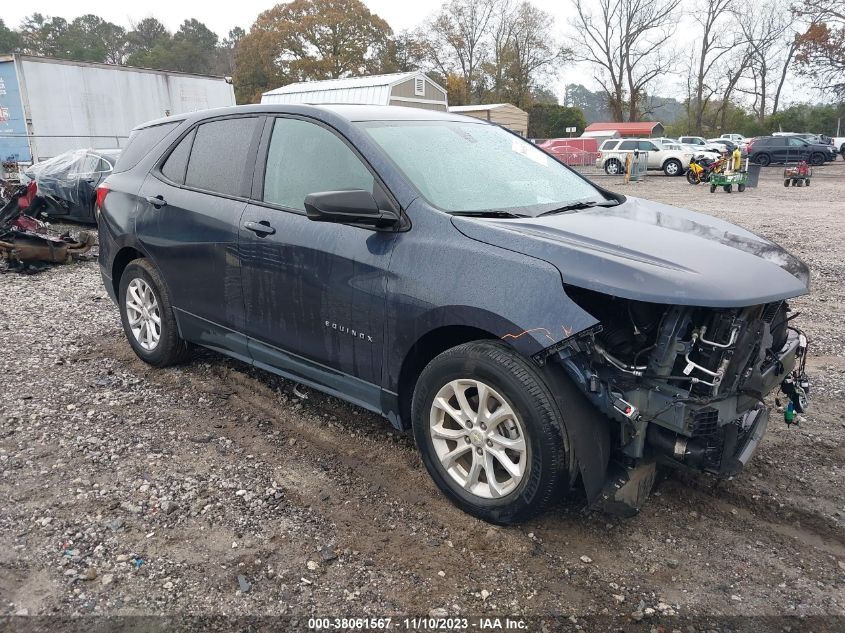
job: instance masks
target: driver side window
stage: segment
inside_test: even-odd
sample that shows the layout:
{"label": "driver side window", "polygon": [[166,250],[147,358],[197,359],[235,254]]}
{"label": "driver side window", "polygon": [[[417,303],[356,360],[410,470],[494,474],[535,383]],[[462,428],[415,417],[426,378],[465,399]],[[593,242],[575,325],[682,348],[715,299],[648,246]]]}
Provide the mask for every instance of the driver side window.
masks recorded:
{"label": "driver side window", "polygon": [[274,124],[267,157],[264,181],[263,200],[268,203],[304,212],[304,200],[307,195],[318,192],[356,189],[374,192],[374,177],[361,161],[345,143],[329,130],[316,124],[297,119],[277,118]]}

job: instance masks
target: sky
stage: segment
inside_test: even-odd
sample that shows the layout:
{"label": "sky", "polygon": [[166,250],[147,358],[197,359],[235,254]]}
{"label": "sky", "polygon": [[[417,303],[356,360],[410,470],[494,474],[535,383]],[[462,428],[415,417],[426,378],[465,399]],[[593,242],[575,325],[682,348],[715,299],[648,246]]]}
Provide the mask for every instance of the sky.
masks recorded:
{"label": "sky", "polygon": [[[59,16],[69,20],[86,13],[93,13],[107,20],[126,27],[146,17],[156,17],[174,32],[185,19],[196,18],[204,23],[222,39],[232,27],[239,26],[247,30],[261,12],[273,6],[273,0],[239,0],[235,2],[213,2],[193,0],[178,2],[163,0],[144,0],[135,11],[130,3],[116,2],[112,0],[88,0],[84,3],[69,2],[65,0],[33,0],[29,2],[4,3],[2,17],[8,27],[17,27],[25,16],[38,12],[50,16]],[[443,0],[363,0],[370,10],[385,19],[395,31],[414,28],[441,5]],[[598,88],[590,66],[569,64],[558,73],[557,80],[550,85],[562,104],[566,84],[580,83],[594,90]],[[533,0],[535,4],[555,18],[554,30],[561,38],[570,33],[568,20],[571,10],[569,0]],[[655,86],[654,93],[681,99],[680,78],[669,76],[662,80],[662,85]]]}

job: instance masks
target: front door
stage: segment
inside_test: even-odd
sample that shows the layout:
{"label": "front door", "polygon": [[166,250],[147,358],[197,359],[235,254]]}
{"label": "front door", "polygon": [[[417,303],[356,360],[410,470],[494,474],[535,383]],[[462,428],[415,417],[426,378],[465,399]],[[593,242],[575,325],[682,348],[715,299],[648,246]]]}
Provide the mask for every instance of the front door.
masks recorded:
{"label": "front door", "polygon": [[140,242],[162,274],[169,290],[183,337],[213,348],[224,349],[244,359],[249,360],[245,337],[235,333],[243,329],[244,317],[243,300],[237,253],[238,225],[246,205],[262,116],[219,119],[199,125],[182,138],[161,164],[148,175],[139,193],[141,207],[135,224]]}
{"label": "front door", "polygon": [[379,411],[382,360],[384,347],[386,270],[396,234],[347,225],[312,221],[305,215],[304,200],[309,193],[354,189],[373,191],[379,187],[370,171],[352,149],[331,130],[307,119],[278,117],[268,122],[263,183],[256,185],[255,200],[248,205],[241,221],[239,243],[249,349],[255,364],[349,396],[364,407]]}

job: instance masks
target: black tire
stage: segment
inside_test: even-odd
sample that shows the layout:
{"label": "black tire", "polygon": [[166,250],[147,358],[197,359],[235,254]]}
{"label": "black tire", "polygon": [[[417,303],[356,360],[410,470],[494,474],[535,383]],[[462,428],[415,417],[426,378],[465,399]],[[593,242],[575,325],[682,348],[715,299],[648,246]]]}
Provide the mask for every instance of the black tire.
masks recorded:
{"label": "black tire", "polygon": [[664,163],[663,168],[664,174],[671,177],[675,176],[679,176],[683,174],[683,168],[681,162],[676,159],[669,159]]}
{"label": "black tire", "polygon": [[725,184],[723,188],[726,193],[731,193],[732,191],[732,185],[730,184],[726,185]]}
{"label": "black tire", "polygon": [[700,184],[700,180],[692,170],[688,170],[686,174],[686,178],[689,184],[696,185]]}
{"label": "black tire", "polygon": [[[476,341],[457,346],[439,355],[427,365],[418,379],[412,402],[412,417],[415,440],[425,466],[437,486],[459,508],[480,519],[497,524],[511,524],[525,520],[540,511],[556,494],[568,479],[569,441],[565,425],[554,397],[545,381],[529,362],[503,343],[496,341]],[[481,381],[502,396],[517,416],[522,427],[526,448],[525,473],[513,489],[500,498],[486,498],[465,490],[447,471],[437,455],[430,430],[430,419],[433,402],[439,391],[452,380],[469,379]],[[463,441],[455,439],[455,448]]]}
{"label": "black tire", "polygon": [[794,181],[795,185],[795,186],[802,187],[803,187],[804,183],[804,181],[799,179],[799,180]]}
{"label": "black tire", "polygon": [[767,154],[763,153],[756,156],[753,160],[759,164],[764,167],[769,165],[771,162],[771,157]]}
{"label": "black tire", "polygon": [[715,184],[711,184],[710,189],[710,193],[715,193],[716,189],[717,188]]}
{"label": "black tire", "polygon": [[[126,267],[120,279],[118,299],[123,328],[128,341],[133,350],[140,359],[154,367],[164,367],[184,362],[190,355],[189,346],[179,335],[168,289],[156,267],[148,259],[136,259]],[[160,338],[154,348],[150,350],[144,348],[130,328],[126,298],[127,290],[131,282],[139,277],[151,288],[159,307],[159,315],[161,323]]]}
{"label": "black tire", "polygon": [[804,182],[805,186],[809,187],[811,182],[809,178],[806,178]]}
{"label": "black tire", "polygon": [[785,179],[784,182],[784,187],[789,187],[791,181],[789,179]]}
{"label": "black tire", "polygon": [[818,152],[811,154],[809,163],[815,166],[819,166],[823,165],[826,161],[825,155],[821,153]]}
{"label": "black tire", "polygon": [[745,191],[746,185],[744,184],[739,184],[738,187],[738,192],[740,192],[741,193]]}
{"label": "black tire", "polygon": [[605,164],[604,169],[607,175],[620,175],[623,171],[622,166],[619,160],[615,159],[609,159]]}

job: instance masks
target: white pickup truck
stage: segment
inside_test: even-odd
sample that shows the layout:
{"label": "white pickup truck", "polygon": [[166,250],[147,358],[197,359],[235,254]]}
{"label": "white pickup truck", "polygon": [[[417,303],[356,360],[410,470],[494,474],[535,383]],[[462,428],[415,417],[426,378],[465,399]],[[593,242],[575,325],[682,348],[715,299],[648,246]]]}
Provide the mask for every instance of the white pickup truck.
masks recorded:
{"label": "white pickup truck", "polygon": [[682,176],[688,168],[690,160],[695,154],[691,151],[687,151],[673,147],[667,147],[649,139],[609,139],[604,141],[599,149],[599,156],[596,160],[596,167],[611,175],[624,173],[626,154],[647,152],[647,169],[652,170],[661,170],[668,176]]}

